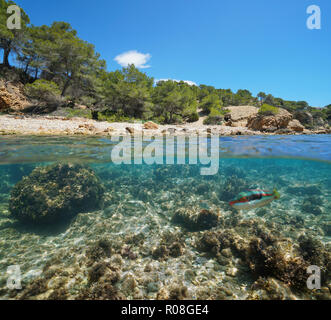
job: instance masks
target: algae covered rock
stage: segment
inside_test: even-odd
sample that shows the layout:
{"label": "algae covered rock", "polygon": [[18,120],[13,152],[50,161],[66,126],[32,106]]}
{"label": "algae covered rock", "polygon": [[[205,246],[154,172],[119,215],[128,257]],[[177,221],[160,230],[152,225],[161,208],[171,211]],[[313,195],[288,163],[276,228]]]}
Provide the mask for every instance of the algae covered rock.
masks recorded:
{"label": "algae covered rock", "polygon": [[61,221],[63,219],[70,218],[78,213],[101,208],[103,203],[104,187],[98,178],[90,168],[79,164],[55,164],[50,166],[36,168],[29,176],[23,178],[20,182],[16,184],[11,193],[11,197],[9,207],[12,216],[23,222],[35,224],[49,224]]}
{"label": "algae covered rock", "polygon": [[218,225],[219,218],[219,214],[205,209],[197,211],[192,210],[184,208],[179,208],[175,213],[172,219],[172,223],[183,226],[186,229],[190,231],[197,231],[208,230]]}

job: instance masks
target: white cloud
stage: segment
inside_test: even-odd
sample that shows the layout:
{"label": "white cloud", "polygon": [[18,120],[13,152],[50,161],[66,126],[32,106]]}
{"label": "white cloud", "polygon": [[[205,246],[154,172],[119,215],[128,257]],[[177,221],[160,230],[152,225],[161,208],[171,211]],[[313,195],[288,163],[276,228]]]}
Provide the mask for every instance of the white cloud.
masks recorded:
{"label": "white cloud", "polygon": [[159,79],[155,81],[157,83],[161,81],[169,81],[169,80],[177,82],[183,81],[184,82],[191,86],[198,86],[195,82],[186,80],[169,79],[168,79]]}
{"label": "white cloud", "polygon": [[138,68],[148,68],[151,66],[145,64],[151,59],[151,55],[147,53],[147,54],[140,53],[135,50],[131,50],[133,51],[128,51],[116,56],[114,60],[120,65],[123,67],[127,67],[128,65],[133,64]]}

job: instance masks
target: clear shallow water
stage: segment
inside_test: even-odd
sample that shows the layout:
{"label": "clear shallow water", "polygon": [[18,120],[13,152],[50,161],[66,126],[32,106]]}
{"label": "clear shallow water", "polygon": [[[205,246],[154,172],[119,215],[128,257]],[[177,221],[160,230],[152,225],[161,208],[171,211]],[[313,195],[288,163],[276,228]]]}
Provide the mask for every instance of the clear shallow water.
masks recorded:
{"label": "clear shallow water", "polygon": [[[201,165],[116,165],[109,160],[115,143],[103,138],[0,137],[0,298],[64,299],[71,298],[114,298],[122,296],[128,299],[144,299],[167,298],[176,292],[174,285],[187,288],[185,298],[198,299],[240,299],[295,298],[318,299],[328,290],[327,282],[323,283],[323,292],[317,296],[306,290],[294,290],[287,277],[293,265],[283,274],[279,274],[281,268],[274,270],[252,267],[261,257],[261,252],[252,249],[252,244],[256,239],[268,243],[261,233],[276,237],[268,244],[278,248],[284,257],[303,258],[302,262],[320,263],[325,270],[329,265],[327,254],[330,250],[331,222],[331,135],[314,136],[278,136],[228,137],[220,138],[220,155],[217,175],[201,176]],[[10,213],[8,205],[12,188],[35,168],[53,163],[68,162],[87,164],[100,179],[105,188],[106,200],[103,208],[99,210],[83,210],[64,224],[32,227],[15,220]],[[257,188],[271,190],[276,187],[282,197],[265,208],[236,213],[228,204],[239,192]],[[20,265],[23,281],[23,290],[14,293],[6,288],[6,271],[9,265]],[[202,229],[194,225],[194,216],[205,210],[217,215],[218,221],[210,220],[215,224]],[[323,251],[323,259],[313,260],[300,238],[303,234],[323,244],[323,250],[315,243],[315,256],[322,256],[318,250]],[[111,263],[111,268],[97,281],[90,281],[91,268],[98,263]],[[102,250],[94,247],[101,238],[110,242],[111,254],[103,255]],[[224,233],[230,230],[232,234],[231,243],[245,241],[240,245],[248,250],[241,251],[232,245],[226,245]],[[204,235],[211,240],[217,233],[217,248],[205,249],[201,239]],[[178,223],[173,218],[176,212],[183,212],[187,219]],[[110,295],[105,286],[106,282],[118,291],[118,295]],[[102,253],[98,259],[90,260],[92,248]],[[116,268],[119,278],[113,281],[109,280],[110,275]],[[255,283],[261,277],[269,282],[263,285]],[[175,254],[165,248],[174,247]],[[272,292],[263,289],[274,286]],[[283,241],[290,244],[284,247]],[[277,261],[283,260],[277,256]]]}

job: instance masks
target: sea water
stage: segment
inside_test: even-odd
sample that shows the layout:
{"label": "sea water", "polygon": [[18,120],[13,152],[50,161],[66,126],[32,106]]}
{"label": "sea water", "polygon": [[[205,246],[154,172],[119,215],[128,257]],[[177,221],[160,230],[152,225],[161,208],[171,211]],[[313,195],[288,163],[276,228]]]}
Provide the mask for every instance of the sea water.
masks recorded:
{"label": "sea water", "polygon": [[[190,164],[188,146],[174,154],[173,164],[162,160],[156,164],[134,163],[119,164],[112,161],[112,151],[118,143],[107,138],[95,137],[84,138],[66,137],[1,137],[0,144],[0,299],[110,299],[114,298],[139,299],[309,299],[330,298],[329,268],[330,264],[331,208],[331,135],[267,136],[220,137],[216,173],[202,176],[201,169],[207,164]],[[74,213],[69,220],[53,222],[49,225],[35,223],[34,225],[17,220],[11,213],[9,206],[13,187],[38,167],[46,167],[55,163],[83,164],[93,171],[105,189],[105,200],[101,208]],[[282,197],[261,209],[237,212],[228,203],[240,193],[248,189],[277,190]],[[322,275],[320,287],[315,290],[296,285],[296,277],[300,277],[305,266],[319,263]],[[200,223],[195,216],[202,212],[211,212],[218,219]],[[266,267],[267,253],[273,255],[272,246],[281,254]],[[287,264],[283,274],[276,262]],[[179,212],[184,218],[178,222],[174,217]],[[33,208],[33,200],[21,206]],[[36,185],[31,185],[31,194],[36,194]],[[144,141],[142,152],[150,142]],[[215,241],[208,247],[208,239]],[[186,161],[176,161],[182,156]],[[253,244],[259,242],[260,250]],[[306,243],[302,237],[310,239]]]}

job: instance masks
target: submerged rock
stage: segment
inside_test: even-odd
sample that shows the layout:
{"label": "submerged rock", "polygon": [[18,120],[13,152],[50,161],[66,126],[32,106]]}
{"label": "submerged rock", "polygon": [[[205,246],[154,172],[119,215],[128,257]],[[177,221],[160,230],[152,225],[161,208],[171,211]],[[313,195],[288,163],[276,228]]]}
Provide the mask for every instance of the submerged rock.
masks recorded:
{"label": "submerged rock", "polygon": [[211,232],[205,232],[197,243],[198,250],[208,253],[216,258],[222,257],[227,249],[226,255],[235,257],[240,259],[247,269],[256,280],[260,277],[265,279],[269,278],[275,279],[295,291],[303,292],[307,291],[306,281],[308,277],[307,270],[308,266],[312,265],[316,265],[320,267],[322,272],[322,286],[330,281],[330,253],[327,247],[323,245],[319,240],[306,237],[301,237],[297,239],[297,243],[291,239],[285,239],[277,234],[275,229],[268,229],[258,225],[253,221],[242,221],[233,229],[228,229]]}
{"label": "submerged rock", "polygon": [[174,215],[172,219],[173,223],[181,225],[185,228],[190,231],[199,231],[208,230],[216,226],[217,226],[219,219],[219,215],[211,211],[204,209],[197,212],[184,208],[180,208],[182,209],[177,210]]}
{"label": "submerged rock", "polygon": [[49,166],[36,168],[31,174],[15,185],[12,191],[9,208],[12,216],[21,221],[38,225],[56,223],[66,218],[70,218],[78,213],[101,208],[103,203],[104,187],[98,178],[90,168],[77,164],[56,164]]}

